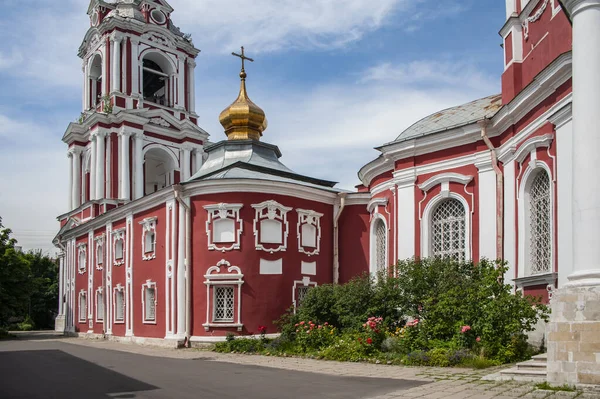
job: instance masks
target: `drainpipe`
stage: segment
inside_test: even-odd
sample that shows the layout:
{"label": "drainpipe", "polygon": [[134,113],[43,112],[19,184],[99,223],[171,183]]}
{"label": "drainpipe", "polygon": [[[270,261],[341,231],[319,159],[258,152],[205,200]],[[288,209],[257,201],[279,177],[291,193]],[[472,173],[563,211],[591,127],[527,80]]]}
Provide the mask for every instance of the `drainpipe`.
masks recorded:
{"label": "drainpipe", "polygon": [[345,201],[347,193],[338,193],[338,196],[340,203],[338,211],[334,219],[334,244],[333,275],[333,283],[338,285],[339,281],[339,224],[338,226],[339,219],[345,207]]}
{"label": "drainpipe", "polygon": [[496,219],[497,241],[496,245],[497,259],[503,259],[503,229],[504,199],[504,189],[503,182],[504,180],[503,173],[499,166],[499,162],[497,156],[496,149],[491,142],[487,135],[487,128],[491,122],[486,118],[479,122],[481,129],[481,136],[491,153],[492,165],[496,175],[496,214],[497,212]]}
{"label": "drainpipe", "polygon": [[186,235],[185,242],[185,258],[184,262],[186,277],[185,289],[186,289],[185,299],[186,303],[186,326],[184,346],[191,347],[190,336],[191,338],[191,323],[192,311],[191,307],[192,303],[191,298],[191,269],[190,265],[191,245],[191,213],[190,208],[181,197],[182,186],[179,184],[173,185],[175,199],[185,210]]}

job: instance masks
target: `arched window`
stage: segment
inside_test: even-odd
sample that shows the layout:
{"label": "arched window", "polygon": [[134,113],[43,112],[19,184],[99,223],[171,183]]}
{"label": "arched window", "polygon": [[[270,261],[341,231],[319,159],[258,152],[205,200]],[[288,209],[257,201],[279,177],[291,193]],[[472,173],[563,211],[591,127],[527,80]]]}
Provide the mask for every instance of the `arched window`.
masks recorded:
{"label": "arched window", "polygon": [[103,93],[102,87],[103,77],[103,66],[102,57],[98,54],[96,54],[93,59],[88,73],[89,81],[90,104],[93,108],[100,103]]}
{"label": "arched window", "polygon": [[149,52],[142,58],[143,76],[143,81],[142,92],[145,101],[167,106],[172,106],[174,97],[175,81],[172,76],[173,68],[171,64],[163,54],[156,52]]}
{"label": "arched window", "polygon": [[145,195],[148,195],[171,185],[174,184],[176,165],[172,156],[168,153],[166,149],[159,147],[155,147],[150,149],[146,152],[144,157],[145,179]]}
{"label": "arched window", "polygon": [[551,188],[549,175],[545,170],[541,169],[533,178],[528,193],[528,225],[529,246],[529,260],[531,275],[551,272],[551,252],[552,248],[551,241],[551,226],[552,222],[551,211]]}
{"label": "arched window", "polygon": [[432,214],[431,221],[431,246],[430,253],[436,257],[447,257],[462,261],[465,260],[466,246],[466,236],[465,207],[459,200],[452,198],[444,200],[438,204]]}
{"label": "arched window", "polygon": [[387,230],[385,224],[382,219],[378,218],[374,221],[373,229],[372,227],[373,236],[372,245],[374,245],[374,253],[373,264],[374,272],[380,272],[386,270],[388,265],[387,258]]}

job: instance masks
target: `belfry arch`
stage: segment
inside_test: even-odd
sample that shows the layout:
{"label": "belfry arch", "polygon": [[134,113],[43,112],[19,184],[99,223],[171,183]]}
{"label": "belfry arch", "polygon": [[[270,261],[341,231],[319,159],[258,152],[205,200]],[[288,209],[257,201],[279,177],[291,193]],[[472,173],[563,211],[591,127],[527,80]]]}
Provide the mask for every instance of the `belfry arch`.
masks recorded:
{"label": "belfry arch", "polygon": [[170,59],[164,54],[159,51],[148,50],[141,58],[142,72],[142,94],[144,101],[166,106],[173,106],[175,95],[175,78],[176,68]]}
{"label": "belfry arch", "polygon": [[92,108],[101,102],[100,101],[103,95],[103,60],[101,54],[95,54],[91,59],[89,66],[88,77],[88,81],[90,97],[89,100]]}
{"label": "belfry arch", "polygon": [[156,192],[175,183],[176,173],[179,170],[177,157],[168,149],[161,146],[149,146],[144,153],[144,190],[146,195]]}

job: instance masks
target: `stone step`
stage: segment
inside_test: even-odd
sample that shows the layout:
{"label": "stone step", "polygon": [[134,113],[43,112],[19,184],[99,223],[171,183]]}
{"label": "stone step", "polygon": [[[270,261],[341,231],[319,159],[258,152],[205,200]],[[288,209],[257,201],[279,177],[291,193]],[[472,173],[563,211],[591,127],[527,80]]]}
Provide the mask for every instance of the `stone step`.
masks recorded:
{"label": "stone step", "polygon": [[530,360],[528,361],[522,362],[517,364],[516,367],[519,370],[545,371],[546,371],[547,366],[546,362],[544,362],[536,360]]}
{"label": "stone step", "polygon": [[541,354],[540,354],[533,356],[531,360],[543,362],[547,362],[547,353],[543,353]]}

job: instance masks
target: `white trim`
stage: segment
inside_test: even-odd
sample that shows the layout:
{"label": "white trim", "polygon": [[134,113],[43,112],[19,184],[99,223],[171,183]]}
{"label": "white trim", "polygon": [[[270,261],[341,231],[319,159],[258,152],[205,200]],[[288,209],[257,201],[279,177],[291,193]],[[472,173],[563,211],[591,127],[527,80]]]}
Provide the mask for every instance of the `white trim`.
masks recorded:
{"label": "white trim", "polygon": [[[104,323],[104,309],[102,309],[102,313],[98,311],[98,302],[99,304],[98,298],[98,294],[103,295],[103,287],[98,287],[95,292],[94,298],[95,304],[95,319],[96,323]],[[104,306],[104,296],[102,299],[102,306]],[[101,315],[102,319],[99,318],[99,315]]]}
{"label": "white trim", "polygon": [[[96,242],[95,249],[95,258],[96,270],[103,270],[103,266],[105,262],[106,257],[104,243],[105,234],[103,232],[102,234],[94,238],[95,244]],[[100,249],[102,256],[102,262],[99,262],[98,252]]]}
{"label": "white trim", "polygon": [[309,286],[316,287],[318,282],[314,282],[310,280],[310,277],[306,276],[305,276],[299,281],[294,281],[293,283],[292,298],[292,302],[295,314],[297,307],[296,293],[298,286],[307,287],[311,287]]}
{"label": "white trim", "polygon": [[[298,216],[297,230],[298,244],[299,253],[303,253],[309,256],[318,255],[320,251],[321,229],[320,220],[323,214],[312,210],[296,209]],[[315,227],[315,247],[305,247],[309,249],[307,250],[302,244],[303,238],[302,229],[302,225],[309,225]]]}
{"label": "white trim", "polygon": [[431,217],[438,204],[447,199],[455,199],[461,202],[465,210],[465,260],[471,259],[472,254],[472,250],[471,246],[472,242],[471,233],[472,213],[468,201],[460,194],[450,191],[445,195],[441,193],[430,199],[423,212],[423,216],[421,222],[421,257],[430,257],[432,252],[431,249],[432,242],[431,235]]}
{"label": "white trim", "polygon": [[[140,225],[142,225],[142,232],[141,236],[142,244],[142,260],[146,261],[151,260],[156,258],[156,246],[157,240],[156,229],[157,217],[156,216],[152,217],[148,217],[139,222]],[[146,251],[146,235],[150,233],[154,234],[154,238],[152,246],[152,251]]]}
{"label": "white trim", "polygon": [[[78,318],[77,316],[78,323],[86,323],[87,319],[88,311],[87,294],[86,290],[83,289],[82,288],[78,294]],[[82,296],[84,298],[85,308],[83,313],[82,311],[82,306],[81,308],[82,300]],[[82,315],[84,316],[82,319]]]}
{"label": "white trim", "polygon": [[[141,296],[142,308],[142,320],[143,324],[157,324],[158,313],[157,310],[158,301],[157,299],[158,295],[157,286],[156,282],[151,281],[153,280],[148,279],[145,284],[142,284]],[[154,289],[154,317],[151,319],[147,319],[145,298],[146,294],[146,290],[150,289]]]}
{"label": "white trim", "polygon": [[[386,197],[377,197],[379,198],[375,198],[371,199],[367,205],[367,211],[372,214],[374,210],[380,206],[383,206],[387,208],[387,206],[389,199]],[[393,188],[393,185],[389,186]]]}
{"label": "white trim", "polygon": [[526,156],[536,149],[542,147],[550,147],[551,144],[554,138],[554,134],[549,133],[539,136],[532,137],[521,144],[515,153],[514,158],[518,163],[522,163]]}
{"label": "white trim", "polygon": [[[226,327],[236,327],[238,331],[242,331],[243,325],[241,318],[241,301],[242,297],[241,288],[244,283],[244,276],[239,267],[230,265],[230,263],[223,259],[214,266],[208,268],[204,276],[205,280],[204,283],[207,288],[206,295],[206,322],[202,324],[206,332],[212,328],[217,327],[221,328]],[[216,323],[211,317],[211,313],[214,317],[214,297],[210,295],[211,288],[218,285],[237,286],[237,305],[234,311],[237,321],[234,320],[234,323]],[[227,273],[220,274],[222,265],[226,267]],[[213,312],[211,312],[211,305],[213,309]],[[211,302],[211,296],[213,300]]]}
{"label": "white trim", "polygon": [[[113,255],[113,265],[118,267],[125,264],[126,250],[125,240],[126,230],[126,226],[112,231],[113,245],[112,243]],[[121,241],[122,247],[122,257],[117,259],[117,255],[116,246],[118,241]]]}
{"label": "white trim", "polygon": [[[126,302],[125,293],[125,289],[120,283],[115,286],[113,290],[113,314],[114,318],[113,323],[116,324],[125,324],[125,300]],[[117,296],[118,292],[122,294],[122,319],[117,318],[118,313],[117,308]]]}
{"label": "white trim", "polygon": [[369,264],[369,270],[372,275],[376,275],[378,271],[377,268],[377,255],[376,234],[375,227],[378,220],[382,220],[385,230],[386,234],[385,245],[384,253],[386,254],[386,270],[389,265],[389,229],[387,221],[385,217],[381,214],[376,212],[372,214],[370,226],[369,231],[370,231],[369,256],[370,261]]}
{"label": "white trim", "polygon": [[[241,248],[241,235],[243,231],[243,222],[240,217],[240,209],[243,208],[243,204],[237,203],[233,204],[225,203],[220,203],[202,207],[207,211],[208,215],[206,223],[206,232],[208,239],[208,250],[213,250],[225,252]],[[213,242],[213,231],[211,230],[211,226],[216,219],[221,220],[229,219],[234,222],[234,233],[235,240],[228,246]]]}
{"label": "white trim", "polygon": [[[84,243],[80,243],[76,245],[78,249],[77,256],[77,266],[78,274],[82,275],[86,273],[87,269],[87,245]],[[83,260],[83,267],[82,264],[82,258]]]}
{"label": "white trim", "polygon": [[[460,183],[461,185],[465,185],[469,184],[473,180],[473,176],[464,175],[457,173],[447,172],[449,173],[442,173],[434,176],[418,186],[422,191],[426,192],[439,184],[441,184],[453,182]],[[442,191],[448,191],[443,189],[442,189]]]}
{"label": "white trim", "polygon": [[551,248],[550,267],[550,272],[554,272],[556,255],[555,240],[555,217],[554,213],[555,205],[555,185],[551,168],[545,162],[538,160],[532,160],[528,165],[520,180],[517,181],[518,187],[518,235],[518,278],[531,276],[530,267],[528,263],[529,257],[529,245],[528,222],[527,201],[529,197],[525,195],[535,176],[540,169],[544,170],[548,175],[550,183],[550,218],[551,222],[550,229],[550,244]]}
{"label": "white trim", "polygon": [[[286,214],[294,208],[286,207],[279,203],[273,200],[269,200],[258,204],[253,204],[252,206],[255,210],[255,218],[253,223],[253,227],[255,239],[255,244],[256,250],[260,250],[272,253],[282,251],[286,251],[287,247],[287,240],[289,232],[289,225]],[[274,248],[269,248],[264,246],[260,239],[261,230],[258,226],[259,222],[265,221],[267,220],[280,222],[282,226],[281,237],[281,244]]]}

